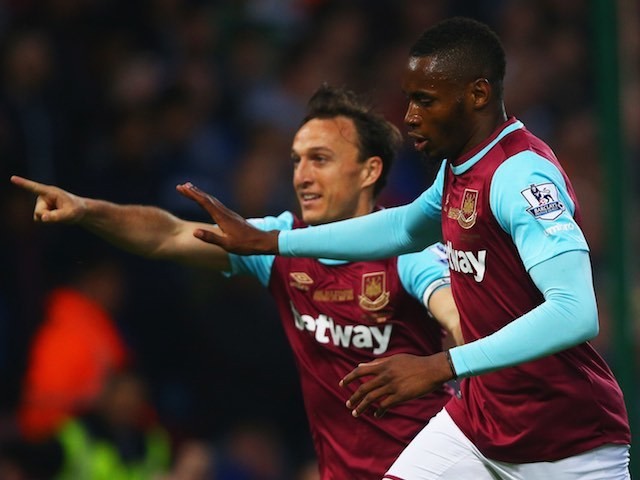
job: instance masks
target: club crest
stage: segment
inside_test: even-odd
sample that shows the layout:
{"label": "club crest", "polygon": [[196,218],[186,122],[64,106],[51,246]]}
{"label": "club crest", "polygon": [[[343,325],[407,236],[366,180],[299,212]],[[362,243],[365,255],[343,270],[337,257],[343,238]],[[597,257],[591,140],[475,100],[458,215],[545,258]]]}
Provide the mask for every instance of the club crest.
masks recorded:
{"label": "club crest", "polygon": [[386,290],[386,273],[383,271],[364,274],[362,278],[362,294],[358,296],[360,308],[370,311],[376,311],[385,307],[389,302],[390,292]]}
{"label": "club crest", "polygon": [[559,197],[557,188],[553,183],[532,184],[527,188],[520,192],[531,206],[525,210],[537,219],[548,220],[554,220],[560,216],[566,209],[563,203],[559,201]]}
{"label": "club crest", "polygon": [[461,227],[465,229],[469,229],[475,224],[477,217],[477,207],[478,191],[471,189],[465,189],[461,204],[461,208],[458,215],[458,222]]}

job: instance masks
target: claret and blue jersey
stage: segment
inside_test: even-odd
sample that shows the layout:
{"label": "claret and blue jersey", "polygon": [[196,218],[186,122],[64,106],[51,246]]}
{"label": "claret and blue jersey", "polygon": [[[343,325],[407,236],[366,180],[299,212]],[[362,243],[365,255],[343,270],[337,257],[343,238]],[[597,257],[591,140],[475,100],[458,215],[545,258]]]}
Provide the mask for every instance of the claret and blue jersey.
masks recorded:
{"label": "claret and blue jersey", "polygon": [[[274,298],[299,371],[305,405],[323,480],[351,478],[380,479],[396,457],[422,427],[426,421],[440,411],[452,394],[446,386],[431,394],[390,409],[383,418],[374,418],[370,413],[355,419],[344,404],[356,387],[341,388],[337,382],[358,364],[396,353],[428,355],[442,350],[443,332],[439,323],[430,317],[424,306],[433,290],[449,283],[446,254],[443,244],[436,244],[423,251],[383,260],[352,262],[271,256],[230,256],[233,274],[247,274],[255,276],[271,293]],[[288,211],[278,217],[250,220],[263,230],[300,230],[306,227]]]}
{"label": "claret and blue jersey", "polygon": [[[608,366],[587,341],[598,333],[598,321],[587,244],[580,228],[580,210],[573,188],[550,148],[532,134],[514,117],[497,128],[489,138],[459,159],[444,161],[433,185],[411,204],[304,231],[282,232],[279,236],[279,251],[284,255],[358,259],[383,258],[418,249],[440,232],[447,248],[453,294],[459,311],[465,344],[449,350],[457,373],[462,377],[461,398],[452,399],[446,410],[469,439],[489,458],[515,463],[558,460],[608,443],[629,444],[630,434],[622,393]],[[368,237],[366,244],[357,240]]]}
{"label": "claret and blue jersey", "polygon": [[[540,319],[530,312],[546,300],[529,271],[567,252],[588,252],[588,246],[579,226],[580,210],[571,184],[549,147],[526,130],[520,121],[511,119],[483,144],[452,165],[444,164],[436,181],[440,191],[443,236],[447,244],[453,294],[460,313],[465,342],[480,341],[469,345],[467,355],[461,346],[459,360],[474,363],[475,351],[492,340],[489,336],[506,327],[502,334],[507,335],[513,321],[527,315],[532,324],[547,322],[553,330],[532,328],[526,341],[538,346],[552,345],[548,338],[551,330],[571,337],[572,326],[561,317]],[[620,391],[609,369],[588,342],[582,342],[570,348],[498,371],[468,378],[461,383],[462,399],[455,399],[446,407],[454,421],[484,454],[490,458],[516,463],[564,458],[609,442],[622,442],[626,426],[624,405]],[[527,346],[518,335],[508,340],[527,352]],[[423,202],[426,215],[440,215],[440,211],[428,211],[432,202]],[[568,273],[549,271],[545,274],[563,276]],[[567,421],[573,415],[581,420]],[[454,348],[451,353],[455,361],[456,353]]]}

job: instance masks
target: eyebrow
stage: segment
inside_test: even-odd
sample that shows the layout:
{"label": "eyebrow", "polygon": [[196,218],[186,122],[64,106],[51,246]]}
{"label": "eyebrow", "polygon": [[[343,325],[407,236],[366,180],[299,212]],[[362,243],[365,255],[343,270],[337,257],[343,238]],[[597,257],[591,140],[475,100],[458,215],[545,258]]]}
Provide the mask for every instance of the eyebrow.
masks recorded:
{"label": "eyebrow", "polygon": [[[307,150],[307,154],[320,153],[325,153],[334,154],[335,152],[331,148],[322,146],[317,146],[319,147],[312,147],[308,149]],[[291,155],[294,156],[299,156],[299,154],[296,150],[292,149],[291,151]]]}

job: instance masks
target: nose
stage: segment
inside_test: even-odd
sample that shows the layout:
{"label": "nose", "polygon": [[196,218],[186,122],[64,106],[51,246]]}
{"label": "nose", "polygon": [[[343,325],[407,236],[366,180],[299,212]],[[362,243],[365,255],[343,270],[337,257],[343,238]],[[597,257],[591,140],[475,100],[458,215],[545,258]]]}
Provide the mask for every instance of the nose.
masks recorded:
{"label": "nose", "polygon": [[312,169],[309,161],[302,157],[296,164],[294,168],[294,173],[293,178],[294,182],[294,186],[298,187],[302,187],[310,185],[313,181],[312,173]]}
{"label": "nose", "polygon": [[420,123],[421,119],[417,112],[417,108],[413,102],[410,102],[408,106],[407,111],[404,118],[404,122],[407,126],[412,127],[417,127]]}

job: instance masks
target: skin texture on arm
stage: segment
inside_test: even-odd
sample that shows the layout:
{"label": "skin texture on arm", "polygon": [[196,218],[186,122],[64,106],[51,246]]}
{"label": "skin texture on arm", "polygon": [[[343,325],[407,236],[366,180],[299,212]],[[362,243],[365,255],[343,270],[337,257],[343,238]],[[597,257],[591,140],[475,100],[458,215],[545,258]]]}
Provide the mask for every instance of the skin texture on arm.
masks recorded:
{"label": "skin texture on arm", "polygon": [[428,308],[433,316],[448,333],[450,339],[454,345],[462,345],[464,342],[460,326],[460,319],[449,285],[438,289],[431,294],[428,303]]}
{"label": "skin texture on arm", "polygon": [[36,182],[14,175],[11,179],[13,184],[37,195],[34,216],[35,221],[45,223],[62,223],[79,225],[118,247],[130,252],[150,258],[174,260],[183,264],[209,268],[216,270],[226,270],[230,267],[228,255],[224,250],[214,245],[208,245],[195,238],[193,232],[199,229],[218,230],[214,225],[182,220],[166,211],[156,207],[133,205],[120,205],[102,200],[80,197],[57,187]]}

